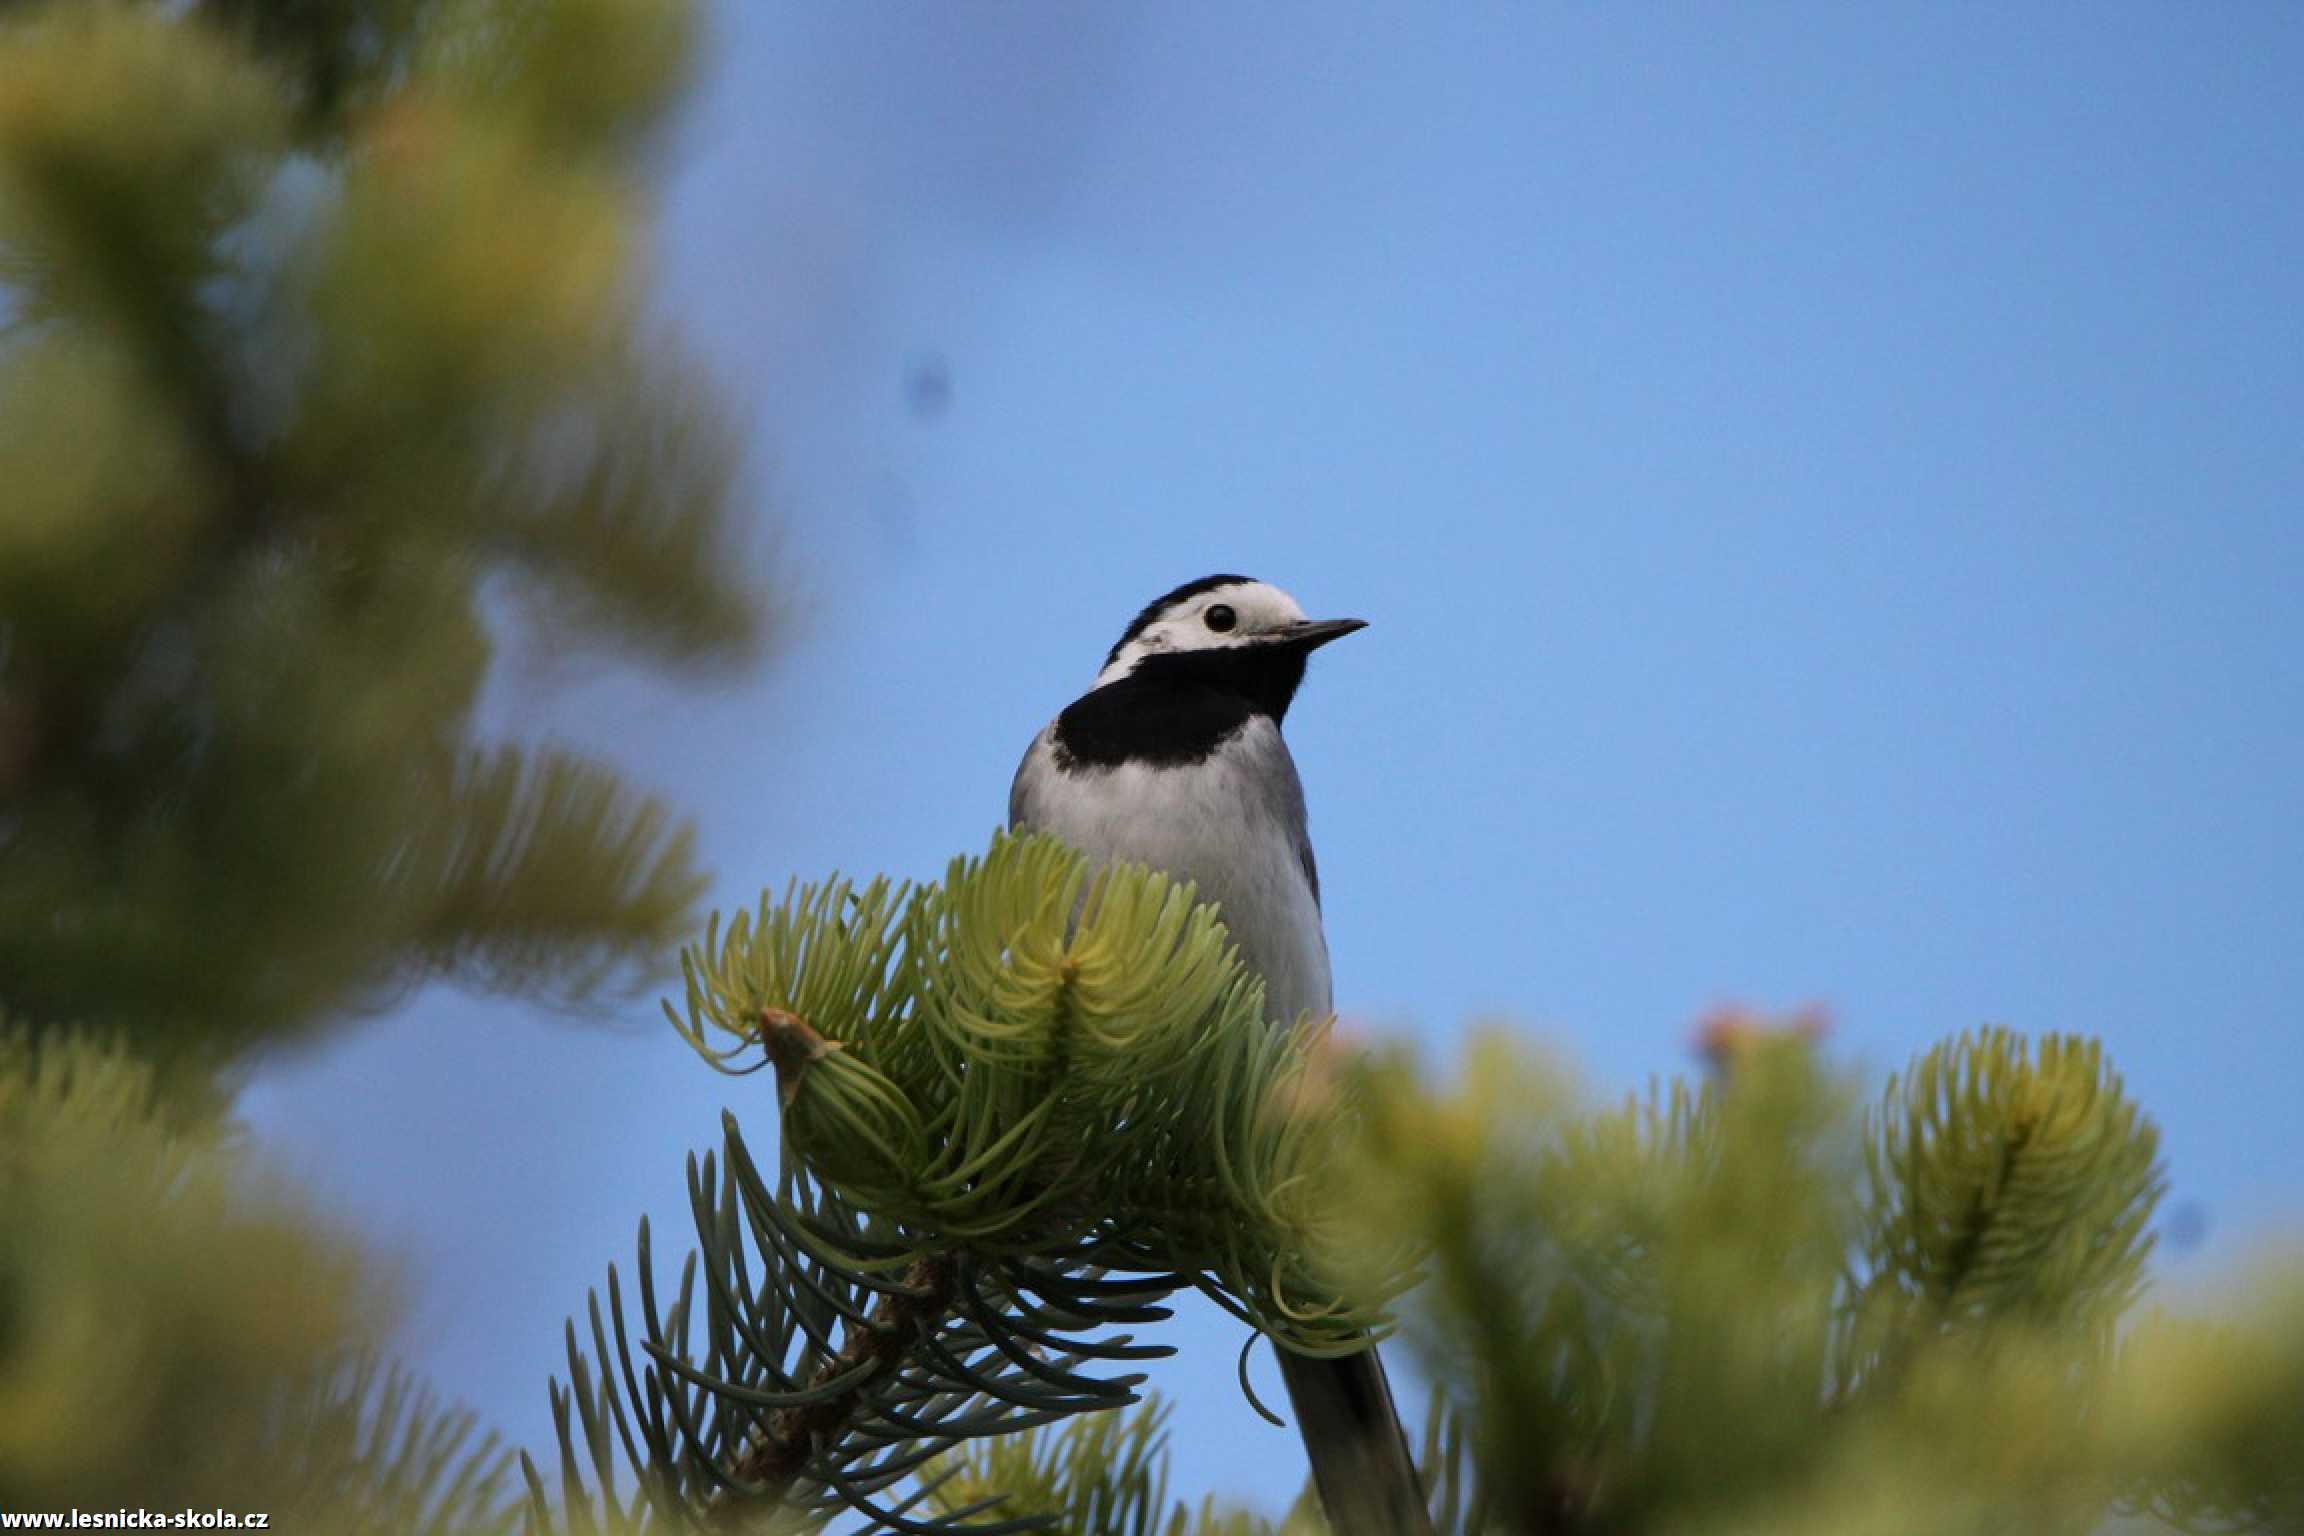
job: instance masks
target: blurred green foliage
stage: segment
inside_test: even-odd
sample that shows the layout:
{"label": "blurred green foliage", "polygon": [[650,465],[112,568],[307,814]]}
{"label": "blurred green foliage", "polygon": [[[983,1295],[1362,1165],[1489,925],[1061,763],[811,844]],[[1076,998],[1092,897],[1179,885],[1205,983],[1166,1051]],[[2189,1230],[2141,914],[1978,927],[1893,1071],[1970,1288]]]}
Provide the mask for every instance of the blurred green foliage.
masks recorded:
{"label": "blurred green foliage", "polygon": [[[2128,1314],[2144,1285],[2149,1222],[2162,1187],[2155,1134],[2090,1042],[1985,1031],[1928,1051],[1869,1105],[1824,1067],[1806,1034],[1743,1023],[1716,1035],[1714,1073],[1611,1108],[1589,1106],[1566,1075],[1501,1034],[1475,1040],[1454,1087],[1428,1085],[1404,1059],[1374,1068],[1357,1155],[1341,1166],[1338,1202],[1375,1242],[1413,1232],[1425,1246],[1427,1281],[1407,1303],[1406,1329],[1440,1395],[1422,1460],[1440,1533],[2076,1533],[2115,1528],[2304,1531],[2304,1266],[2275,1267],[2211,1302],[2213,1322]],[[1187,1529],[1273,1533],[1270,1522],[1167,1501],[1153,1412],[1131,1423],[974,1447],[946,1465],[935,1499],[953,1508],[1003,1484],[1076,1536],[1164,1536]]]}
{"label": "blurred green foliage", "polygon": [[0,1026],[0,1511],[223,1510],[271,1512],[278,1529],[381,1536],[407,1532],[486,1533],[509,1530],[511,1469],[505,1454],[464,1415],[440,1410],[403,1378],[375,1367],[373,1349],[395,1312],[349,1240],[319,1223],[254,1169],[216,1116],[181,1113],[137,1054],[118,1042]]}
{"label": "blurred green foliage", "polygon": [[652,136],[684,84],[695,21],[673,0],[216,0],[209,4],[20,4],[0,17],[0,1003],[33,1025],[82,1020],[125,1033],[159,1057],[214,1063],[439,977],[570,1001],[643,978],[684,931],[700,880],[686,837],[663,807],[573,754],[479,739],[473,710],[504,643],[694,668],[738,661],[758,640],[759,598],[735,572],[731,433],[675,347],[645,322],[640,257]]}
{"label": "blurred green foliage", "polygon": [[514,1464],[489,1436],[377,1361],[395,1312],[371,1262],[245,1159],[228,1116],[231,1068],[265,1043],[306,1035],[434,977],[558,1001],[584,1000],[659,975],[702,883],[687,833],[667,808],[576,753],[484,738],[474,723],[483,684],[506,649],[696,671],[735,665],[757,647],[762,605],[738,548],[731,430],[675,344],[646,322],[643,254],[656,140],[688,77],[696,20],[684,0],[18,0],[0,6],[0,1511],[263,1509],[286,1531],[499,1533],[515,1522]]}
{"label": "blurred green foliage", "polygon": [[1059,1429],[986,1441],[973,1453],[944,1464],[927,1503],[942,1518],[964,1517],[972,1509],[989,1509],[1003,1516],[1038,1516],[1059,1534],[1132,1532],[1136,1536],[1316,1536],[1324,1530],[1308,1489],[1277,1527],[1248,1510],[1205,1497],[1196,1505],[1169,1496],[1165,1461],[1170,1407],[1156,1398],[1148,1398],[1140,1410],[1074,1419]]}

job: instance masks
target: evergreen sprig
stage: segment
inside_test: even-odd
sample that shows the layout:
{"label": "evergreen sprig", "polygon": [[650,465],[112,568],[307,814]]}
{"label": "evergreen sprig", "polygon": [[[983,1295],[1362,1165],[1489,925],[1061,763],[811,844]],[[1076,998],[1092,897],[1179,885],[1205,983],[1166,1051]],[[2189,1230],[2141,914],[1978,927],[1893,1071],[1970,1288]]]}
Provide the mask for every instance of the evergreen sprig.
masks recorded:
{"label": "evergreen sprig", "polygon": [[[771,1191],[730,1120],[721,1160],[691,1160],[689,1188],[700,1238],[668,1307],[659,1305],[646,1223],[641,1226],[636,1310],[611,1267],[605,1308],[596,1294],[589,1305],[590,1357],[569,1330],[569,1384],[552,1392],[561,1445],[561,1510],[571,1527],[610,1514],[636,1529],[685,1530],[741,1510],[760,1520],[853,1509],[898,1530],[920,1527],[906,1512],[918,1495],[890,1499],[889,1492],[955,1442],[1130,1401],[1141,1374],[1091,1374],[1168,1351],[1104,1330],[1161,1320],[1173,1276],[1117,1282],[1072,1259],[984,1263],[967,1254],[909,1257],[884,1240],[876,1224],[793,1170]],[[550,1503],[532,1466],[533,1517],[548,1524]],[[633,1491],[619,1494],[619,1465],[631,1474]]]}
{"label": "evergreen sprig", "polygon": [[275,1415],[276,1437],[267,1448],[276,1472],[275,1517],[284,1528],[324,1530],[339,1536],[509,1536],[518,1529],[522,1510],[513,1495],[517,1464],[493,1432],[483,1431],[470,1411],[443,1407],[406,1371],[363,1352],[318,1375],[285,1396]]}
{"label": "evergreen sprig", "polygon": [[390,1312],[337,1235],[321,1229],[253,1171],[229,1124],[167,1083],[122,1039],[70,1029],[29,1030],[0,1021],[0,1509],[262,1507],[286,1528],[349,1536],[500,1536],[515,1524],[508,1455],[462,1411],[439,1407],[403,1374],[378,1367],[374,1350]]}
{"label": "evergreen sprig", "polygon": [[[1207,1495],[1195,1504],[1168,1495],[1167,1459],[1171,1407],[1154,1393],[1125,1410],[1077,1419],[997,1439],[973,1442],[927,1468],[931,1502],[940,1509],[957,1509],[1000,1495],[1002,1510],[1039,1515],[1056,1536],[1323,1536],[1330,1530],[1309,1483],[1278,1521]],[[1481,1536],[1493,1527],[1474,1471],[1466,1422],[1444,1393],[1432,1393],[1416,1468],[1437,1536]]]}
{"label": "evergreen sprig", "polygon": [[1305,1350],[1352,1348],[1381,1312],[1340,1303],[1322,1259],[1334,1246],[1320,1192],[1350,1106],[1313,1078],[1326,1020],[1267,1025],[1261,983],[1243,972],[1215,909],[1196,903],[1193,887],[1136,865],[1099,869],[1052,838],[1000,835],[982,858],[954,860],[940,886],[804,886],[722,926],[684,953],[685,1009],[666,1011],[682,1037],[721,1070],[777,1070],[787,1154],[843,1199],[900,1231],[911,1259],[964,1247],[977,1254],[1048,1253],[1082,1241],[1126,1255],[1135,1271],[1209,1276],[1207,1288],[1241,1317]]}
{"label": "evergreen sprig", "polygon": [[1559,1076],[1498,1039],[1476,1046],[1462,1086],[1436,1093],[1399,1067],[1378,1075],[1356,1177],[1373,1227],[1418,1226],[1429,1236],[1432,1279],[1409,1319],[1434,1375],[1465,1390],[1479,1493],[1504,1529],[1549,1531],[2088,1532],[2119,1511],[2148,1511],[2194,1528],[2275,1529],[2304,1511],[2304,1481],[2292,1473],[2304,1355],[2294,1281],[2265,1286],[2246,1323],[2225,1331],[2151,1325],[2114,1350],[2113,1328],[2142,1288],[2150,1219],[2163,1187],[2155,1133],[2092,1042],[1991,1031],[1954,1038],[1925,1053],[1860,1116],[1845,1085],[1822,1069],[1804,1032],[1738,1028],[1702,1087],[1655,1090],[1616,1109],[1588,1110]]}
{"label": "evergreen sprig", "polygon": [[596,762],[489,741],[474,713],[493,658],[505,645],[722,668],[751,654],[763,606],[735,553],[736,433],[678,347],[645,319],[646,140],[676,99],[697,31],[686,0],[108,0],[9,6],[0,18],[0,1003],[34,1019],[86,1019],[206,1067],[343,1017],[437,975],[567,1002],[656,976],[701,887],[691,845],[671,814]]}
{"label": "evergreen sprig", "polygon": [[948,1516],[988,1503],[1012,1514],[1038,1516],[1050,1532],[1066,1536],[1168,1536],[1182,1525],[1185,1513],[1168,1499],[1165,1453],[1169,1407],[1154,1396],[1129,1410],[1084,1417],[1021,1434],[980,1442],[949,1458],[932,1476],[931,1505]]}
{"label": "evergreen sprig", "polygon": [[[771,1189],[730,1116],[719,1157],[690,1164],[698,1245],[670,1308],[659,1310],[643,1225],[637,1341],[618,1275],[590,1309],[591,1357],[570,1337],[568,1387],[555,1387],[563,1508],[679,1527],[739,1507],[810,1514],[846,1507],[894,1529],[1013,1530],[1038,1518],[905,1485],[952,1445],[1133,1402],[1140,1374],[1099,1374],[1168,1351],[1116,1331],[1165,1318],[1164,1296],[1196,1286],[1251,1324],[1299,1349],[1346,1351],[1385,1320],[1371,1303],[1346,1300],[1323,1265],[1326,1182],[1348,1118],[1349,1096],[1310,1080],[1321,1020],[1273,1028],[1216,915],[1185,885],[1140,867],[1098,868],[1051,839],[998,836],[983,858],[955,860],[941,885],[803,885],[721,923],[683,955],[684,1005],[666,1015],[704,1059],[729,1074],[775,1071],[784,1165]],[[552,1508],[539,1475],[531,1475],[536,1519]]]}
{"label": "evergreen sprig", "polygon": [[2008,1030],[1992,1029],[1932,1049],[1890,1082],[1865,1136],[1870,1219],[1864,1248],[1875,1300],[1883,1290],[1926,1311],[1926,1322],[1949,1329],[1993,1319],[2109,1323],[2134,1302],[2152,1245],[2149,1222],[2164,1189],[2156,1130],[2125,1095],[2096,1041],[2051,1034],[2033,1045]]}

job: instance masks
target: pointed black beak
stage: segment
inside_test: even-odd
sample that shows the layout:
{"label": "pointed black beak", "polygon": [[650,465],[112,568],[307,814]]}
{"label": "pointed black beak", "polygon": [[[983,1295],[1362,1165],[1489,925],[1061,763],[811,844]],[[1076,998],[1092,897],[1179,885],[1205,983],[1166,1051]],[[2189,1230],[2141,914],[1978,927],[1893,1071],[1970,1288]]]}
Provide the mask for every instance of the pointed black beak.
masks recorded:
{"label": "pointed black beak", "polygon": [[1306,652],[1366,627],[1367,621],[1356,619],[1300,622],[1272,632],[1271,640]]}

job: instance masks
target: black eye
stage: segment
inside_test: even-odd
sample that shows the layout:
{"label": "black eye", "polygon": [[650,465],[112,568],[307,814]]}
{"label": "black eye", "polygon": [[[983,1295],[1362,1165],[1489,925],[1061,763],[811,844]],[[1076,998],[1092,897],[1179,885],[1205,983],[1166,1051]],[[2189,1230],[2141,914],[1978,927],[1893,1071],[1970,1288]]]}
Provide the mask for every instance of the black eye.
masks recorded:
{"label": "black eye", "polygon": [[1205,622],[1208,628],[1219,633],[1231,631],[1236,627],[1237,616],[1233,608],[1227,605],[1217,604],[1207,609],[1204,616]]}

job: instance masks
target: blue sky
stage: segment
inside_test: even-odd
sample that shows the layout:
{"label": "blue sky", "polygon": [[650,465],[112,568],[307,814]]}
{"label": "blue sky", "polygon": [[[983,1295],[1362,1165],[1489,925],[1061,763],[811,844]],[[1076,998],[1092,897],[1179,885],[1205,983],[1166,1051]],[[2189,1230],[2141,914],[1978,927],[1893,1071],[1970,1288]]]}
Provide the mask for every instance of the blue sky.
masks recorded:
{"label": "blue sky", "polygon": [[[1417,1038],[1442,1061],[1469,1022],[1502,1016],[1561,1048],[1610,1092],[1686,1066],[1690,1022],[1714,1003],[1829,1006],[1844,1059],[1883,1072],[1946,1033],[1986,1023],[2097,1034],[2162,1127],[2175,1193],[2204,1233],[2166,1265],[2178,1285],[2226,1268],[2304,1213],[2293,1105],[2304,1078],[2304,490],[2304,13],[2287,6],[1721,7],[1011,4],[722,5],[702,92],[666,167],[660,295],[753,421],[760,542],[789,596],[784,643],[761,678],[706,692],[630,677],[509,678],[489,707],[499,727],[592,745],[697,813],[723,905],[828,870],[931,876],[994,829],[1017,756],[1146,598],[1210,570],[1248,571],[1371,629],[1321,654],[1288,727],[1311,796],[1341,1008],[1371,1034]],[[263,1143],[404,1262],[409,1355],[525,1444],[543,1447],[561,1323],[650,1209],[675,1232],[685,1151],[711,1143],[722,1104],[772,1144],[765,1089],[712,1076],[641,1005],[607,1028],[436,994],[262,1076],[248,1102]],[[1279,1506],[1301,1477],[1295,1443],[1237,1403],[1230,1328],[1202,1317],[1177,1329],[1178,1481]],[[933,358],[951,379],[940,415],[910,409],[905,378]]]}

